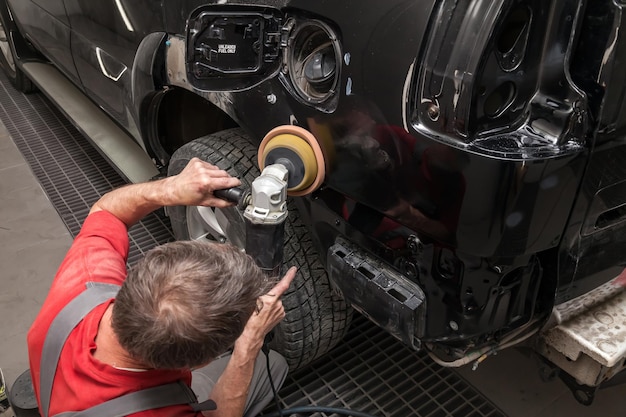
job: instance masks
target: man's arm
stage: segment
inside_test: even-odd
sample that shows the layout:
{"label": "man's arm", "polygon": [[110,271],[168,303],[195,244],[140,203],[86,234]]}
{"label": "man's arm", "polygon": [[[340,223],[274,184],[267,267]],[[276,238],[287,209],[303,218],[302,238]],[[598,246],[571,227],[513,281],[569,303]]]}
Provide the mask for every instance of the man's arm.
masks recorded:
{"label": "man's arm", "polygon": [[107,211],[119,219],[129,227],[136,223],[148,214],[163,206],[175,206],[180,205],[226,207],[232,204],[214,196],[212,191],[233,187],[240,185],[240,181],[219,168],[194,157],[178,175],[155,181],[128,185],[114,190],[101,197],[91,208],[90,214],[102,210]]}
{"label": "man's arm", "polygon": [[213,389],[209,397],[217,403],[217,410],[203,412],[204,416],[217,417],[242,417],[254,369],[256,359],[263,345],[265,337],[286,315],[280,297],[289,287],[296,274],[296,268],[292,267],[269,293],[259,298],[262,308],[254,313],[246,325],[242,334],[236,342],[229,362]]}

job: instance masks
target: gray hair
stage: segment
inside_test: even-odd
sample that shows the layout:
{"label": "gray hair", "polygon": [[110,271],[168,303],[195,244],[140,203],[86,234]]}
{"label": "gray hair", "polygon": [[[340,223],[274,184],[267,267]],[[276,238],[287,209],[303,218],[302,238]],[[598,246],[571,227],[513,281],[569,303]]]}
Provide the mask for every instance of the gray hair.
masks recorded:
{"label": "gray hair", "polygon": [[121,345],[133,358],[154,368],[165,369],[180,369],[197,367],[206,364],[233,346],[256,307],[258,297],[268,292],[272,285],[250,257],[233,246],[194,241],[178,241],[159,246],[150,251],[131,269],[114,302],[112,317],[112,327]]}

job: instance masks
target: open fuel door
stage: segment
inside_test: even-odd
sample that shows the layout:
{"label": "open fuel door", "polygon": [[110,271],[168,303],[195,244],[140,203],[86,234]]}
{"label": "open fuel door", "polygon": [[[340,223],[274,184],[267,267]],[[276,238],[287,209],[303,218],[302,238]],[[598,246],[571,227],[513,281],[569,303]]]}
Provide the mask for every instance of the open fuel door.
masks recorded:
{"label": "open fuel door", "polygon": [[280,70],[282,59],[282,51],[286,48],[289,34],[289,27],[284,25],[284,17],[278,10],[267,9],[246,11],[218,10],[211,8],[211,10],[199,9],[191,15],[188,26],[186,60],[189,80],[198,88],[208,90],[239,90],[249,88],[268,78]]}

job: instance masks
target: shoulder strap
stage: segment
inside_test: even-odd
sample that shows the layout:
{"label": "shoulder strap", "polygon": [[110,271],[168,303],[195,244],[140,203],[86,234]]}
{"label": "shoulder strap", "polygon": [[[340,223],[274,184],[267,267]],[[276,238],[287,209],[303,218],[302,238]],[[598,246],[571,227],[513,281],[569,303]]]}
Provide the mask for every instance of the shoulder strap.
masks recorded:
{"label": "shoulder strap", "polygon": [[120,287],[116,285],[100,283],[88,283],[88,288],[67,304],[57,315],[53,320],[47,332],[42,351],[40,375],[40,396],[42,417],[48,417],[53,382],[61,352],[67,338],[74,328],[93,308],[116,295]]}
{"label": "shoulder strap", "polygon": [[181,404],[189,404],[194,411],[215,410],[216,406],[214,402],[209,400],[202,403],[198,403],[195,395],[191,389],[181,381],[180,382],[158,386],[127,394],[117,398],[108,401],[80,412],[67,412],[55,415],[55,417],[123,417],[128,415],[146,410]]}
{"label": "shoulder strap", "polygon": [[[53,382],[61,352],[67,338],[75,326],[95,307],[116,295],[120,287],[116,285],[90,282],[85,290],[64,307],[54,319],[45,338],[41,361],[40,387],[41,413],[42,417],[48,417]],[[216,405],[211,399],[199,404],[191,388],[181,381],[130,393],[79,412],[66,412],[58,414],[54,417],[120,417],[146,410],[180,404],[187,404],[195,411],[216,410]]]}

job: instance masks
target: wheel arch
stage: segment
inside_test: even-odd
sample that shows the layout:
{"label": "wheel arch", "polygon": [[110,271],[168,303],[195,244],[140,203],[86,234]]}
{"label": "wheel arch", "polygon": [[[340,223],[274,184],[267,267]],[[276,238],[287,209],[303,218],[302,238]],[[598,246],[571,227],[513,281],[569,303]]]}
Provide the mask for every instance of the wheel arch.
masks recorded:
{"label": "wheel arch", "polygon": [[146,36],[139,46],[133,62],[131,92],[133,111],[137,116],[145,148],[162,168],[167,165],[173,152],[183,145],[199,137],[205,136],[222,130],[238,126],[229,115],[209,100],[182,88],[168,86],[165,65],[165,50],[167,46],[167,34],[163,32],[155,32]]}
{"label": "wheel arch", "polygon": [[[23,35],[20,27],[6,0],[0,0],[0,21],[6,44],[8,48],[5,52],[12,55],[12,64],[10,66],[5,56],[0,57],[0,67],[5,67],[5,70],[13,85],[20,91],[24,93],[30,93],[36,91],[36,87],[24,73],[21,64],[28,61],[44,61],[45,59],[41,54],[37,52],[31,44],[27,41]],[[5,53],[0,50],[0,54]]]}
{"label": "wheel arch", "polygon": [[242,127],[225,112],[212,102],[202,97],[184,89],[174,87],[165,89],[152,97],[148,114],[150,128],[149,143],[162,165],[167,165],[172,154],[179,148],[195,139],[232,128]]}

